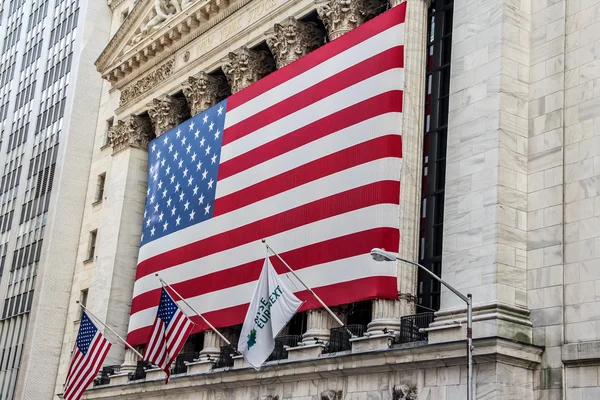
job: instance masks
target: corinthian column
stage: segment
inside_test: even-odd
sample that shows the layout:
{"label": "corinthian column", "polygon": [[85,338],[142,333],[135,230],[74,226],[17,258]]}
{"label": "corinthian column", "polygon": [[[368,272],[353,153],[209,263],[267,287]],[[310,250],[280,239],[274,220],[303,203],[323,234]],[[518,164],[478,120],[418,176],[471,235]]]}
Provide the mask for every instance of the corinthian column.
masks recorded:
{"label": "corinthian column", "polygon": [[265,33],[267,37],[267,44],[274,56],[277,68],[279,69],[309,53],[317,48],[323,43],[324,33],[313,23],[308,23],[300,22],[293,17],[289,17],[280,23],[275,24],[273,28]]}
{"label": "corinthian column", "polygon": [[152,100],[152,103],[148,105],[148,113],[154,125],[156,137],[164,133],[173,128],[190,117],[188,108],[184,100],[175,98],[168,95],[163,95]]}
{"label": "corinthian column", "polygon": [[200,354],[200,358],[203,359],[210,357],[210,359],[215,360],[219,357],[220,353],[221,339],[215,332],[209,329],[204,332],[204,337],[203,348]]}
{"label": "corinthian column", "polygon": [[317,7],[317,11],[327,30],[330,40],[334,40],[339,37],[362,24],[376,15],[377,9],[380,4],[374,0],[316,0]]}
{"label": "corinthian column", "polygon": [[244,46],[233,52],[229,53],[228,56],[222,59],[222,68],[230,85],[232,94],[236,93],[267,75],[275,69],[273,61],[270,57],[268,57],[266,52],[251,50]]}
{"label": "corinthian column", "polygon": [[131,114],[123,120],[119,120],[109,131],[109,142],[113,150],[113,155],[130,147],[145,150],[149,142],[153,137],[150,121],[146,118]]}
{"label": "corinthian column", "polygon": [[328,342],[330,337],[330,329],[337,325],[335,321],[328,312],[322,309],[315,309],[307,311],[307,331],[302,335],[304,344],[315,344],[315,339],[324,343]]}
{"label": "corinthian column", "polygon": [[192,116],[199,114],[226,98],[229,94],[229,88],[226,81],[222,76],[215,77],[203,72],[197,74],[189,77],[187,82],[183,84],[183,91],[188,103],[190,110]]}

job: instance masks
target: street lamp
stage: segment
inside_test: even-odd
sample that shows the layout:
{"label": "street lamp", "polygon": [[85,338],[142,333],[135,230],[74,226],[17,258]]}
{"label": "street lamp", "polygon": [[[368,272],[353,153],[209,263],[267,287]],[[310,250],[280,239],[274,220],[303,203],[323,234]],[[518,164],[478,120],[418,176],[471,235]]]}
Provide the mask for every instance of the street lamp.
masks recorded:
{"label": "street lamp", "polygon": [[472,381],[473,373],[472,350],[473,352],[472,337],[472,295],[470,294],[464,295],[428,269],[418,263],[403,259],[394,254],[378,248],[373,248],[370,253],[373,260],[380,262],[381,261],[401,261],[415,266],[430,275],[434,279],[438,281],[446,287],[467,304],[467,357],[468,361],[467,378],[467,400],[473,400],[473,386]]}

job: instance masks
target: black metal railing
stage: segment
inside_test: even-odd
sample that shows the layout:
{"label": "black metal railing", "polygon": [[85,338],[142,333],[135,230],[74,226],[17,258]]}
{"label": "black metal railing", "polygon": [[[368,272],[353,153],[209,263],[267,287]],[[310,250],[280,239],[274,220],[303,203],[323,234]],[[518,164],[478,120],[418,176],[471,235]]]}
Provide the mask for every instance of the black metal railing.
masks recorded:
{"label": "black metal railing", "polygon": [[407,343],[421,341],[425,341],[429,338],[427,332],[420,332],[420,330],[428,327],[434,320],[434,312],[427,312],[419,314],[406,316],[401,317],[400,334],[398,340],[399,343]]}
{"label": "black metal railing", "polygon": [[93,382],[94,386],[105,385],[106,385],[110,384],[110,376],[115,374],[115,373],[119,371],[120,366],[106,366],[101,369],[99,377],[95,378]]}
{"label": "black metal railing", "polygon": [[346,351],[351,349],[350,338],[350,333],[349,335],[348,330],[352,333],[354,337],[362,337],[367,329],[367,325],[357,324],[353,324],[342,327],[338,327],[330,329],[330,338],[329,342],[324,350],[324,353],[333,353],[342,351]]}
{"label": "black metal railing", "polygon": [[193,362],[194,360],[199,358],[200,353],[192,351],[190,352],[183,352],[179,354],[176,358],[172,368],[171,367],[171,372],[173,375],[178,374],[182,374],[187,372],[187,367],[186,362]]}
{"label": "black metal railing", "polygon": [[129,381],[130,380],[136,380],[145,379],[146,375],[146,370],[152,368],[152,364],[147,361],[141,360],[137,362],[136,369],[135,371],[128,374]]}
{"label": "black metal railing", "polygon": [[220,350],[220,354],[215,365],[215,369],[216,368],[232,367],[234,363],[232,356],[237,353],[236,347],[232,345],[224,345],[226,346],[221,346]]}
{"label": "black metal railing", "polygon": [[275,348],[270,356],[266,361],[271,361],[287,359],[288,357],[288,353],[285,347],[297,347],[299,342],[302,340],[302,335],[283,335],[275,339]]}

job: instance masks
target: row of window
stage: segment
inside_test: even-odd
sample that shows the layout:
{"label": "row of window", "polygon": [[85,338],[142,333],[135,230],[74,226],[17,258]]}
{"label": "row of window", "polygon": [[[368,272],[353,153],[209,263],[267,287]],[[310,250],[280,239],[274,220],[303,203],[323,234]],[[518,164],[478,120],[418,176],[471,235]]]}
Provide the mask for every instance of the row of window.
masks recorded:
{"label": "row of window", "polygon": [[20,22],[20,18],[16,18],[18,19],[12,24],[11,28],[5,35],[3,43],[3,47],[2,54],[6,53],[6,51],[16,44],[20,40],[21,30],[22,25]]}
{"label": "row of window", "polygon": [[7,153],[9,153],[13,150],[27,141],[27,137],[29,126],[29,118],[30,112],[25,114],[23,118],[19,118],[17,122],[13,124],[13,128],[9,136],[9,140],[7,148]]}
{"label": "row of window", "polygon": [[33,178],[37,184],[30,189],[33,191],[28,202],[26,198],[22,206],[21,215],[19,223],[21,224],[48,211],[56,165],[58,153],[58,144],[54,146],[31,159],[28,174],[28,179]]}
{"label": "row of window", "polygon": [[41,239],[32,243],[22,247],[14,251],[10,271],[12,272],[18,269],[22,268],[35,262],[39,262],[41,254],[43,239]]}
{"label": "row of window", "polygon": [[27,103],[33,99],[35,92],[36,84],[35,80],[26,86],[17,94],[15,102],[15,106],[14,110],[17,111]]}
{"label": "row of window", "polygon": [[39,133],[63,117],[66,104],[66,96],[59,101],[48,108],[38,115],[37,122],[35,135]]}
{"label": "row of window", "polygon": [[4,86],[13,78],[16,65],[16,60],[14,55],[10,55],[0,67],[0,87]]}
{"label": "row of window", "polygon": [[29,31],[45,18],[47,15],[48,3],[50,2],[47,0],[42,0],[32,12],[29,19],[28,26],[28,31]]}
{"label": "row of window", "polygon": [[68,15],[66,13],[60,16],[62,19],[55,27],[51,32],[51,34],[48,49],[54,45],[59,41],[65,37],[68,33],[76,29],[78,19],[79,9],[78,7],[73,10],[71,9]]}
{"label": "row of window", "polygon": [[24,4],[25,0],[10,0],[9,7],[9,16],[16,12],[19,8],[20,6]]}
{"label": "row of window", "polygon": [[9,318],[19,314],[25,313],[30,311],[32,303],[34,290],[29,291],[29,292],[21,294],[5,299],[3,311],[2,315],[2,319]]}
{"label": "row of window", "polygon": [[[27,47],[23,56],[23,59],[21,67],[21,71],[23,71],[32,64],[40,58],[42,49],[43,31],[42,29],[36,36],[35,40],[28,42]],[[34,43],[33,46],[29,44]]]}
{"label": "row of window", "polygon": [[59,62],[44,73],[42,89],[43,91],[56,82],[61,78],[70,72],[71,68],[72,58],[73,54],[71,51],[69,54],[62,58]]}
{"label": "row of window", "polygon": [[14,168],[7,173],[2,178],[0,182],[0,196],[6,192],[12,189],[18,185],[21,174],[21,165],[17,165],[15,162]]}

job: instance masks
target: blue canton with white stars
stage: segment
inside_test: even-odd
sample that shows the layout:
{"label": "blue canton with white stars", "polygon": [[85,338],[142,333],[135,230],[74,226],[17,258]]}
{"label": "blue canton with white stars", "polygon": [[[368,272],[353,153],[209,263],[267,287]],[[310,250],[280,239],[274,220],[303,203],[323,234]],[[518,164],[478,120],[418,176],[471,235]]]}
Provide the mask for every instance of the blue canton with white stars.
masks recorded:
{"label": "blue canton with white stars", "polygon": [[90,345],[98,330],[97,328],[90,319],[84,311],[81,320],[78,335],[76,340],[76,344],[79,350],[84,354],[88,352]]}
{"label": "blue canton with white stars", "polygon": [[177,304],[173,301],[164,288],[162,290],[161,297],[157,314],[158,318],[162,320],[165,325],[165,330],[171,321],[178,308]]}
{"label": "blue canton with white stars", "polygon": [[150,142],[149,147],[149,170],[147,195],[141,243],[142,245],[211,218],[213,214],[213,207],[215,198],[222,139],[224,129],[227,99],[186,121]]}

